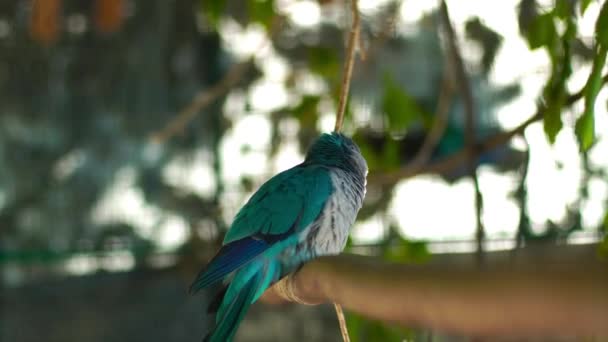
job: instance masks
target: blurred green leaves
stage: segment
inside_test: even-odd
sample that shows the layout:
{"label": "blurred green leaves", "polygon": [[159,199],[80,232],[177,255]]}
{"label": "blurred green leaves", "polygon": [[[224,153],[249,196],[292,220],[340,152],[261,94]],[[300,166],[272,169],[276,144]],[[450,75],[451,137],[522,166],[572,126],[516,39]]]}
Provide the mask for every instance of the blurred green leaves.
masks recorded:
{"label": "blurred green leaves", "polygon": [[274,15],[274,0],[248,0],[247,3],[251,22],[256,22],[261,24],[265,27],[267,31],[270,29]]}
{"label": "blurred green leaves", "polygon": [[[563,125],[561,114],[568,96],[566,83],[572,72],[571,65],[571,41],[575,38],[577,29],[575,19],[574,7],[568,1],[556,0],[556,6],[550,11],[537,15],[533,18],[525,37],[531,50],[545,48],[551,60],[551,74],[544,88],[543,94],[544,106],[544,116],[543,127],[548,140],[553,144]],[[564,33],[560,35],[557,28],[559,24],[565,28]]]}
{"label": "blurred green leaves", "polygon": [[414,335],[410,330],[386,325],[381,322],[367,319],[362,316],[352,312],[348,312],[346,315],[347,326],[349,331],[352,342],[375,341],[397,341],[410,340]]}
{"label": "blurred green leaves", "polygon": [[598,94],[603,84],[601,72],[606,63],[606,58],[608,50],[608,4],[604,2],[596,23],[596,30],[595,34],[596,38],[595,55],[593,61],[592,69],[589,76],[584,89],[584,111],[580,118],[577,120],[575,130],[582,150],[588,150],[592,145],[595,137],[594,110],[595,102]]}
{"label": "blurred green leaves", "polygon": [[[275,15],[274,8],[274,0],[247,0],[246,4],[248,17],[250,22],[260,23],[268,31]],[[200,0],[200,10],[204,18],[206,18],[213,27],[217,26],[219,20],[224,13],[226,5],[226,0]]]}
{"label": "blurred green leaves", "polygon": [[[555,0],[555,6],[550,11],[535,16],[525,34],[530,49],[545,48],[550,57],[552,66],[551,75],[545,86],[543,94],[544,108],[544,129],[548,139],[552,144],[563,126],[562,112],[569,96],[566,85],[568,79],[572,73],[572,45],[576,42],[577,24],[577,15],[574,2],[565,0]],[[596,23],[595,36],[595,46],[593,50],[593,66],[583,90],[584,100],[584,110],[574,126],[581,150],[586,151],[592,146],[595,138],[595,128],[594,107],[597,96],[603,84],[601,72],[606,63],[606,56],[608,49],[608,4],[604,2]],[[580,1],[579,5],[580,15],[584,13],[591,1]],[[563,33],[559,33],[558,27],[563,27]]]}
{"label": "blurred green leaves", "polygon": [[381,109],[385,115],[388,125],[390,131],[398,133],[403,133],[413,124],[425,117],[425,112],[410,95],[401,88],[390,74],[384,74],[384,93],[381,101]]}
{"label": "blurred green leaves", "polygon": [[311,71],[321,76],[333,81],[338,81],[340,76],[341,66],[342,65],[335,49],[331,48],[321,47],[308,47],[308,64]]}
{"label": "blurred green leaves", "polygon": [[487,26],[477,17],[476,17],[466,21],[465,28],[466,34],[468,38],[478,43],[483,48],[483,52],[481,62],[484,74],[487,74],[490,70],[503,39],[502,36]]}
{"label": "blurred green leaves", "polygon": [[542,47],[551,47],[557,40],[558,36],[554,18],[553,12],[547,12],[549,13],[542,14],[533,19],[526,37],[530,48],[533,50]]}
{"label": "blurred green leaves", "polygon": [[393,170],[399,167],[400,163],[398,143],[392,139],[387,139],[384,144],[382,151],[379,153],[375,151],[365,143],[360,144],[358,143],[362,153],[368,164],[369,169],[373,171],[386,171]]}
{"label": "blurred green leaves", "polygon": [[608,46],[608,4],[605,2],[602,7],[598,16],[595,29],[596,41],[598,45]]}
{"label": "blurred green leaves", "polygon": [[398,262],[424,262],[430,259],[431,255],[427,247],[427,243],[422,241],[410,241],[399,236],[399,241],[386,247],[384,254],[384,258],[389,261]]}
{"label": "blurred green leaves", "polygon": [[393,170],[401,166],[403,161],[402,141],[400,140],[403,136],[413,125],[424,124],[432,120],[432,115],[425,111],[412,96],[407,93],[395,80],[391,74],[385,74],[383,80],[383,90],[380,105],[386,129],[392,136],[381,139],[380,143],[381,148],[374,148],[369,145],[365,138],[360,135],[356,134],[353,137],[359,146],[363,155],[366,159],[370,170],[374,171],[388,171]]}
{"label": "blurred green leaves", "polygon": [[579,2],[579,6],[581,15],[583,15],[591,2],[591,0],[580,0]]}
{"label": "blurred green leaves", "polygon": [[302,97],[300,103],[291,110],[294,117],[296,117],[300,123],[301,127],[312,128],[316,127],[318,109],[317,109],[320,98],[319,96],[308,95]]}
{"label": "blurred green leaves", "polygon": [[594,109],[595,101],[601,87],[602,81],[601,70],[606,60],[606,48],[601,48],[597,55],[595,56],[593,66],[585,87],[584,94],[585,106],[582,116],[576,121],[575,131],[578,138],[582,150],[587,150],[593,143],[595,134],[594,115]]}
{"label": "blurred green leaves", "polygon": [[600,256],[600,257],[608,259],[608,212],[607,212],[604,217],[602,228],[604,236],[604,237],[603,241],[599,244],[598,248],[598,252]]}
{"label": "blurred green leaves", "polygon": [[225,4],[225,0],[201,0],[200,5],[200,10],[204,18],[208,20],[212,26],[216,26],[224,10]]}

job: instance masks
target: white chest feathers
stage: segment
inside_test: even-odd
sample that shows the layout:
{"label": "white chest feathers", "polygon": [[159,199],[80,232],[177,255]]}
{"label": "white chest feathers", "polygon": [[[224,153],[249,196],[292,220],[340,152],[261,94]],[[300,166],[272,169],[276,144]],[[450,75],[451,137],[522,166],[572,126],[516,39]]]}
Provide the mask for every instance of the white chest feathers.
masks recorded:
{"label": "white chest feathers", "polygon": [[356,218],[358,212],[361,207],[365,193],[365,184],[353,184],[357,181],[341,170],[332,170],[331,174],[331,178],[334,191],[327,201],[323,210],[323,213],[311,228],[308,235],[308,240],[309,246],[315,255],[328,255],[339,254],[345,247],[350,230]]}

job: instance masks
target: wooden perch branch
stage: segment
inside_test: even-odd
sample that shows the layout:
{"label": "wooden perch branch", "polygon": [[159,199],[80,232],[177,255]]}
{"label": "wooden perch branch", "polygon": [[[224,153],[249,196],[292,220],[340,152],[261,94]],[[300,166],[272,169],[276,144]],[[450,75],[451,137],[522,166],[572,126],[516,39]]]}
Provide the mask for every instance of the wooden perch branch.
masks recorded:
{"label": "wooden perch branch", "polygon": [[[485,268],[468,265],[456,265],[453,260],[443,264],[410,265],[388,263],[372,257],[345,255],[319,258],[305,265],[291,280],[296,297],[310,304],[335,302],[348,309],[371,318],[410,326],[421,326],[447,332],[483,336],[569,336],[608,335],[608,267],[595,257],[595,246],[591,245],[584,252],[568,253],[568,249],[577,249],[583,246],[560,247],[552,252],[558,256],[549,261],[536,257],[517,264],[498,263],[489,257]],[[264,294],[262,300],[272,303],[284,302],[273,287]]]}

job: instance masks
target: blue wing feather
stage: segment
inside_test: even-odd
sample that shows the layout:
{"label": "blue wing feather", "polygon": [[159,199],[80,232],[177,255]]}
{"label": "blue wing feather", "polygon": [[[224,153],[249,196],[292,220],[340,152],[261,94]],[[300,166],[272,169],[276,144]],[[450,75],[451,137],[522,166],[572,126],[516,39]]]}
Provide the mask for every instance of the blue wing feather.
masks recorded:
{"label": "blue wing feather", "polygon": [[239,268],[269,248],[269,244],[262,240],[251,238],[245,238],[225,245],[211,261],[205,269],[201,271],[193,283],[190,288],[190,293],[195,293],[201,289],[222,280],[226,275]]}
{"label": "blue wing feather", "polygon": [[272,178],[264,184],[258,190],[238,213],[224,240],[225,244],[250,236],[266,237],[273,241],[272,236],[284,236],[307,227],[320,213],[327,199],[333,191],[330,174],[326,168],[318,166],[306,166],[300,165],[281,173]]}

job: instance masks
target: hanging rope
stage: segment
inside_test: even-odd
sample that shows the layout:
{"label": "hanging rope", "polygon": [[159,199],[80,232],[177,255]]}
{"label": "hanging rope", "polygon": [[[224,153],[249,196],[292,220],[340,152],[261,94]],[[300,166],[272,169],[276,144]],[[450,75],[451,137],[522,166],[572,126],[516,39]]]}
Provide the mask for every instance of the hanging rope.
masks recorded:
{"label": "hanging rope", "polygon": [[355,60],[356,46],[359,39],[360,27],[360,19],[357,0],[351,0],[352,22],[348,40],[346,60],[344,65],[342,82],[338,108],[334,130],[336,132],[340,132],[342,128],[350,86],[350,83]]}
{"label": "hanging rope", "polygon": [[[336,132],[340,132],[342,129],[352,74],[355,61],[356,45],[358,45],[360,29],[360,19],[357,0],[351,0],[352,22],[348,40],[346,59],[344,65],[342,82],[338,108],[334,130]],[[339,323],[342,336],[344,342],[350,342],[350,339],[344,313],[339,303],[333,303]]]}

